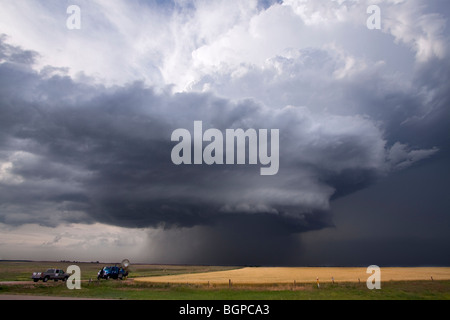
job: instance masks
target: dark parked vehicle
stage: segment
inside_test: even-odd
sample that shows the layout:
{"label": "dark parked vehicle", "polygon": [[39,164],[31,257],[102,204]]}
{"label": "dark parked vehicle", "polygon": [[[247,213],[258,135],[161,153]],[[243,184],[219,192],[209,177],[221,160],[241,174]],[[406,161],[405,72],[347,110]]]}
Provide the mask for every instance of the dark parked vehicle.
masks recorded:
{"label": "dark parked vehicle", "polygon": [[128,271],[122,267],[112,266],[108,266],[103,268],[98,272],[97,280],[104,279],[110,279],[110,278],[114,279],[118,279],[122,280],[128,276]]}
{"label": "dark parked vehicle", "polygon": [[42,280],[43,282],[47,282],[49,280],[54,280],[55,282],[59,280],[66,281],[69,277],[69,276],[64,270],[60,269],[48,269],[47,271],[43,272],[35,272],[33,273],[31,278],[32,278],[34,282],[39,282],[37,281]]}

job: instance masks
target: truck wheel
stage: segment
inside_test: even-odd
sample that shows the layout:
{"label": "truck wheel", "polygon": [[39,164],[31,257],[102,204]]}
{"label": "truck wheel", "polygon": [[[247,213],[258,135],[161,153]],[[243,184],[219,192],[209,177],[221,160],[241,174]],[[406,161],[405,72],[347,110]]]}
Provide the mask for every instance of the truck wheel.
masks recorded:
{"label": "truck wheel", "polygon": [[119,280],[123,280],[123,275],[121,274],[118,276]]}
{"label": "truck wheel", "polygon": [[49,278],[47,275],[45,278],[44,276],[43,282],[47,282],[49,279]]}
{"label": "truck wheel", "polygon": [[34,282],[38,282],[40,280],[38,279],[33,279]]}

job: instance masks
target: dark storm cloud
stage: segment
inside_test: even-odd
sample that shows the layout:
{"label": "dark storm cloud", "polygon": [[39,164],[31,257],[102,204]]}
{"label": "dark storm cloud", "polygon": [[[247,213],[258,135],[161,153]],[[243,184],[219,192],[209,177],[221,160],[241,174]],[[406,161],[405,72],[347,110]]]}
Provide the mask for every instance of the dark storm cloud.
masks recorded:
{"label": "dark storm cloud", "polygon": [[38,53],[28,50],[23,50],[17,47],[9,45],[5,42],[7,36],[3,35],[0,35],[0,59],[6,59],[12,62],[28,64],[33,63]]}
{"label": "dark storm cloud", "polygon": [[[152,260],[164,263],[177,263],[181,262],[189,264],[240,265],[292,265],[301,263],[302,250],[299,241],[292,232],[298,232],[299,219],[281,219],[271,214],[253,215],[232,214],[232,215],[218,217],[210,227],[197,226],[190,229],[170,230],[151,236],[148,245],[152,252]],[[328,224],[329,216],[325,214],[320,218],[324,219],[323,223]],[[314,217],[312,221],[316,228],[321,226],[317,223],[318,217]],[[303,230],[311,229],[311,225],[304,225]]]}
{"label": "dark storm cloud", "polygon": [[[390,170],[396,164],[409,159],[410,163],[433,154],[437,150],[416,150],[400,145],[395,164],[388,161],[392,150],[387,149],[383,131],[369,118],[355,115],[343,116],[310,112],[307,108],[294,107],[272,110],[252,99],[232,101],[209,94],[189,93],[171,94],[170,90],[159,92],[140,83],[108,88],[93,84],[76,82],[64,74],[64,70],[47,68],[39,73],[30,68],[35,54],[6,44],[2,39],[0,73],[0,159],[2,164],[0,174],[0,222],[15,225],[31,223],[53,226],[66,222],[98,222],[127,227],[188,227],[220,224],[224,229],[241,216],[244,221],[256,217],[289,233],[317,230],[333,225],[329,212],[329,200],[365,187]],[[174,166],[170,157],[172,147],[171,134],[176,128],[186,128],[192,132],[194,120],[202,120],[205,128],[280,129],[280,172],[275,176],[259,176],[259,166]],[[423,152],[414,158],[414,152]]]}
{"label": "dark storm cloud", "polygon": [[447,190],[450,177],[449,163],[450,157],[448,152],[424,161],[411,168],[398,172],[367,188],[351,195],[332,202],[332,210],[336,228],[331,228],[312,235],[303,236],[302,263],[312,265],[320,265],[367,266],[374,263],[380,266],[448,266],[450,262],[448,252],[450,248],[450,235],[448,231],[450,220],[448,210],[450,203]]}

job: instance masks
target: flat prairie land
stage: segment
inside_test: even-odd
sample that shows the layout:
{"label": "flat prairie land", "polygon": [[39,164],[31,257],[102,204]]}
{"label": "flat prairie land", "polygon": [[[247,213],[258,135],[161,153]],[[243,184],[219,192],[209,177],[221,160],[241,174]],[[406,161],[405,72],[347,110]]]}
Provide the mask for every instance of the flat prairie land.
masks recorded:
{"label": "flat prairie land", "polygon": [[[381,268],[381,290],[369,290],[366,285],[366,280],[371,275],[366,273],[366,268],[308,268],[250,267],[196,266],[174,265],[154,265],[134,264],[130,266],[130,278],[124,281],[116,280],[96,280],[97,271],[102,267],[112,263],[58,262],[48,262],[0,261],[0,300],[13,298],[24,299],[31,296],[35,299],[60,297],[74,299],[81,299],[170,300],[450,300],[450,268]],[[81,269],[82,286],[80,290],[69,290],[64,282],[33,283],[30,278],[32,272],[45,270],[50,267],[66,269],[69,264],[77,264]],[[320,288],[315,284],[317,277],[320,281]],[[336,283],[331,283],[332,276]]]}
{"label": "flat prairie land", "polygon": [[[315,283],[319,277],[319,283],[324,283],[337,282],[365,282],[371,274],[366,273],[367,268],[357,268],[293,267],[248,267],[240,269],[192,274],[183,274],[168,276],[146,277],[135,278],[135,281],[158,283],[186,284],[206,284],[227,285],[230,281],[233,285],[237,284],[246,285],[283,284],[302,283]],[[450,280],[450,268],[427,267],[413,268],[381,268],[381,281],[402,281],[435,280]]]}
{"label": "flat prairie land", "polygon": [[[32,273],[38,271],[44,271],[50,268],[57,268],[65,270],[71,265],[76,265],[80,267],[82,272],[81,276],[82,280],[96,279],[97,273],[102,267],[110,265],[120,265],[120,262],[114,263],[80,262],[63,262],[29,261],[0,261],[0,282],[11,281],[30,281]],[[147,277],[194,273],[199,272],[205,273],[206,272],[227,270],[232,269],[236,269],[236,267],[204,266],[167,265],[160,265],[132,264],[129,269],[130,274],[130,278],[139,277]]]}

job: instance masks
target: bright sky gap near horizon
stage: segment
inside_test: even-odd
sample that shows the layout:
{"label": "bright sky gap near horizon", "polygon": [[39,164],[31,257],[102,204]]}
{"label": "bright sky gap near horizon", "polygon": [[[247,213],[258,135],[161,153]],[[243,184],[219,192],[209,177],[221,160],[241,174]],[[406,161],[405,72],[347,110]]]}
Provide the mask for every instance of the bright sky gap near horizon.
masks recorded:
{"label": "bright sky gap near horizon", "polygon": [[[135,262],[162,263],[253,265],[401,266],[450,265],[450,198],[447,190],[450,180],[450,53],[449,30],[450,4],[447,0],[248,0],[180,0],[168,1],[122,0],[18,1],[0,0],[0,258],[105,261],[128,259]],[[260,176],[258,166],[175,166],[171,160],[171,134],[177,127],[192,130],[194,121],[203,121],[204,129],[279,129],[279,172],[272,176]],[[67,29],[67,8],[73,4],[81,8],[81,29]],[[380,6],[381,30],[369,30],[367,24],[369,5]]]}

